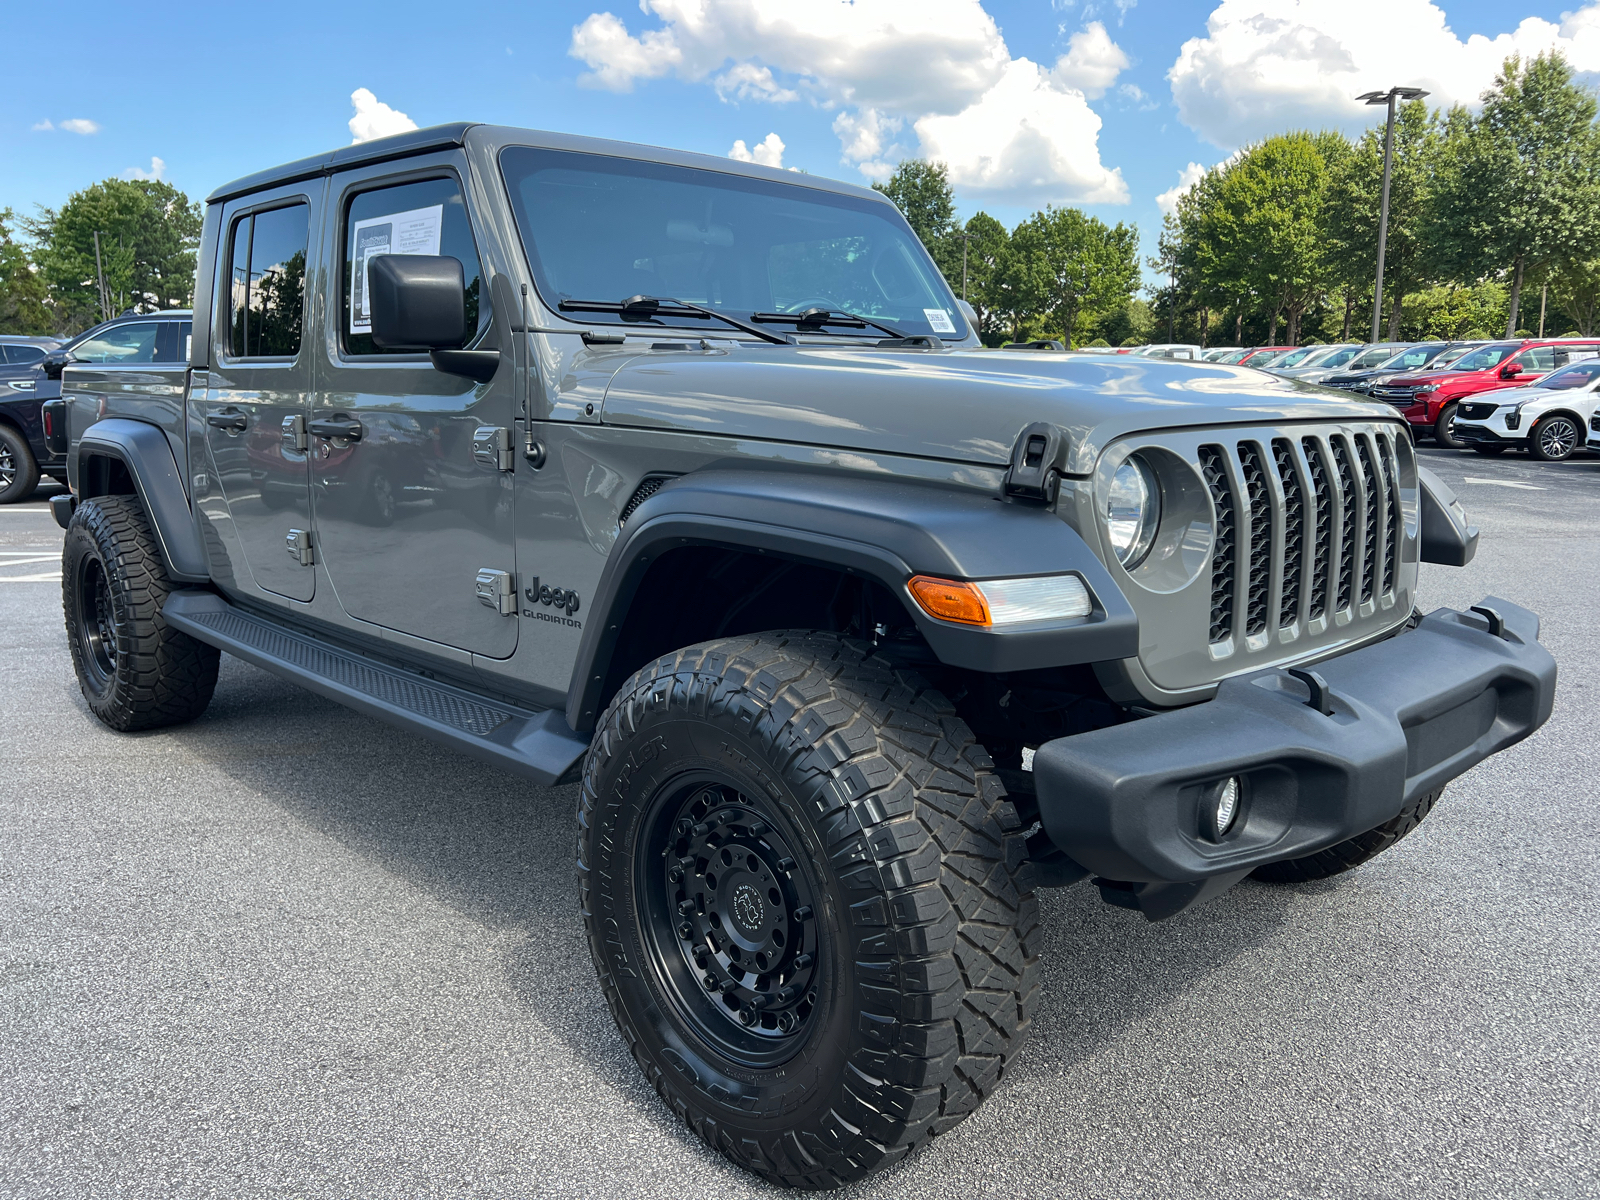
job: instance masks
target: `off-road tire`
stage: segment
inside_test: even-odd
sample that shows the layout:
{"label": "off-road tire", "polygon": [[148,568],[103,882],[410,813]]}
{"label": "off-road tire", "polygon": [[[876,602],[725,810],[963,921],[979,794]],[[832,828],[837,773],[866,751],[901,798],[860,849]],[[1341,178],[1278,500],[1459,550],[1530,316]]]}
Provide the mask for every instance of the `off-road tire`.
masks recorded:
{"label": "off-road tire", "polygon": [[1301,883],[1329,878],[1359,866],[1391,847],[1408,834],[1427,816],[1442,794],[1442,787],[1419,797],[1408,805],[1395,817],[1369,831],[1305,857],[1268,864],[1253,870],[1251,877],[1260,881],[1276,883]]}
{"label": "off-road tire", "polygon": [[[1578,450],[1584,447],[1585,431],[1582,423],[1565,414],[1557,413],[1538,420],[1529,431],[1528,444],[1529,451],[1534,458],[1546,462],[1558,462],[1567,460]],[[1560,436],[1558,432],[1561,426],[1568,427],[1568,436]]]}
{"label": "off-road tire", "polygon": [[38,486],[40,470],[26,439],[12,427],[0,423],[0,504],[16,503],[30,498]]}
{"label": "off-road tire", "polygon": [[[966,1118],[995,1087],[1027,1037],[1038,994],[1038,912],[1020,823],[986,752],[943,695],[850,640],[816,632],[773,632],[709,642],[668,654],[637,673],[620,689],[599,723],[581,785],[578,859],[580,897],[591,950],[613,1016],[640,1068],[670,1108],[708,1144],[737,1164],[777,1184],[818,1189],[839,1186],[887,1165]],[[816,1004],[789,1058],[770,1070],[745,1069],[723,1055],[684,1017],[686,993],[667,981],[659,936],[653,943],[643,916],[650,866],[638,863],[656,797],[696,771],[717,772],[776,816],[766,828],[785,839],[815,891],[822,938]]]}
{"label": "off-road tire", "polygon": [[111,729],[127,732],[176,724],[195,719],[208,706],[218,677],[219,651],[166,624],[161,609],[173,587],[140,504],[134,496],[117,495],[87,500],[77,506],[64,539],[62,581],[64,614],[74,667],[84,696],[92,712]]}
{"label": "off-road tire", "polygon": [[1458,403],[1450,402],[1443,406],[1434,428],[1433,434],[1436,444],[1444,448],[1465,449],[1469,444],[1456,437],[1453,432],[1453,424],[1458,411]]}

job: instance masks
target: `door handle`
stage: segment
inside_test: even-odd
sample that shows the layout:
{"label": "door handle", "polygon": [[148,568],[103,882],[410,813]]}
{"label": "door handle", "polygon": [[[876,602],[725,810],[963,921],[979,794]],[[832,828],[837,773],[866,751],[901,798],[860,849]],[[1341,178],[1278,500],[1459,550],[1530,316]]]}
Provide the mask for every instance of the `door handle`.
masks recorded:
{"label": "door handle", "polygon": [[238,409],[230,407],[207,415],[207,424],[212,427],[226,431],[235,432],[243,432],[248,426],[248,417]]}
{"label": "door handle", "polygon": [[362,434],[362,426],[359,420],[345,414],[338,414],[330,418],[317,418],[308,423],[309,430],[315,436],[323,438],[337,438],[352,442],[361,440]]}

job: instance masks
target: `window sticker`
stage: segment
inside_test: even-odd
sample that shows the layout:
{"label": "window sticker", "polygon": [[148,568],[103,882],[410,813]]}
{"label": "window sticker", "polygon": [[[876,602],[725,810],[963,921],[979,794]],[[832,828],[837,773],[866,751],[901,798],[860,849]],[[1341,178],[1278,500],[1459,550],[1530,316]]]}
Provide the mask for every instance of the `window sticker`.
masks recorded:
{"label": "window sticker", "polygon": [[953,334],[957,331],[947,311],[943,309],[923,309],[925,317],[934,332],[942,334]]}
{"label": "window sticker", "polygon": [[349,333],[366,334],[371,333],[371,313],[368,283],[368,267],[371,259],[384,254],[403,254],[436,256],[440,253],[443,209],[443,204],[365,219],[353,223],[352,230],[354,276],[352,282]]}

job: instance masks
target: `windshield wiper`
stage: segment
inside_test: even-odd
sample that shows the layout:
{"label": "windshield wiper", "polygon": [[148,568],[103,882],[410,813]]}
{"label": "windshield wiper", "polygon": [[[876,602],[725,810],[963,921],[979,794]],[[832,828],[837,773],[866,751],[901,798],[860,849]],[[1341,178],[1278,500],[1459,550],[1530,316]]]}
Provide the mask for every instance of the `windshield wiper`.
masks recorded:
{"label": "windshield wiper", "polygon": [[900,328],[841,309],[814,307],[799,313],[754,312],[750,318],[754,321],[768,323],[794,323],[800,332],[821,332],[823,325],[839,325],[856,328],[874,328],[892,337],[901,338],[907,336]]}
{"label": "windshield wiper", "polygon": [[613,313],[644,318],[696,316],[718,320],[770,343],[784,345],[796,344],[791,336],[774,334],[739,319],[710,308],[670,298],[636,295],[618,302],[562,299],[557,308],[564,312],[584,312]]}

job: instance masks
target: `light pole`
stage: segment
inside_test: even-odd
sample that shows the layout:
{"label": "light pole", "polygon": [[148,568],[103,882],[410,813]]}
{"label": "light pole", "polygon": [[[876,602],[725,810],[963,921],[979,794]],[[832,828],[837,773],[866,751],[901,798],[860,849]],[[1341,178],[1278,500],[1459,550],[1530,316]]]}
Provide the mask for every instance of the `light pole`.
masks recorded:
{"label": "light pole", "polygon": [[1374,306],[1371,342],[1378,343],[1382,308],[1382,299],[1390,189],[1393,129],[1397,100],[1411,100],[1425,98],[1430,93],[1414,87],[1395,87],[1386,92],[1369,92],[1355,98],[1369,105],[1387,104],[1387,115],[1384,144],[1383,176]]}

